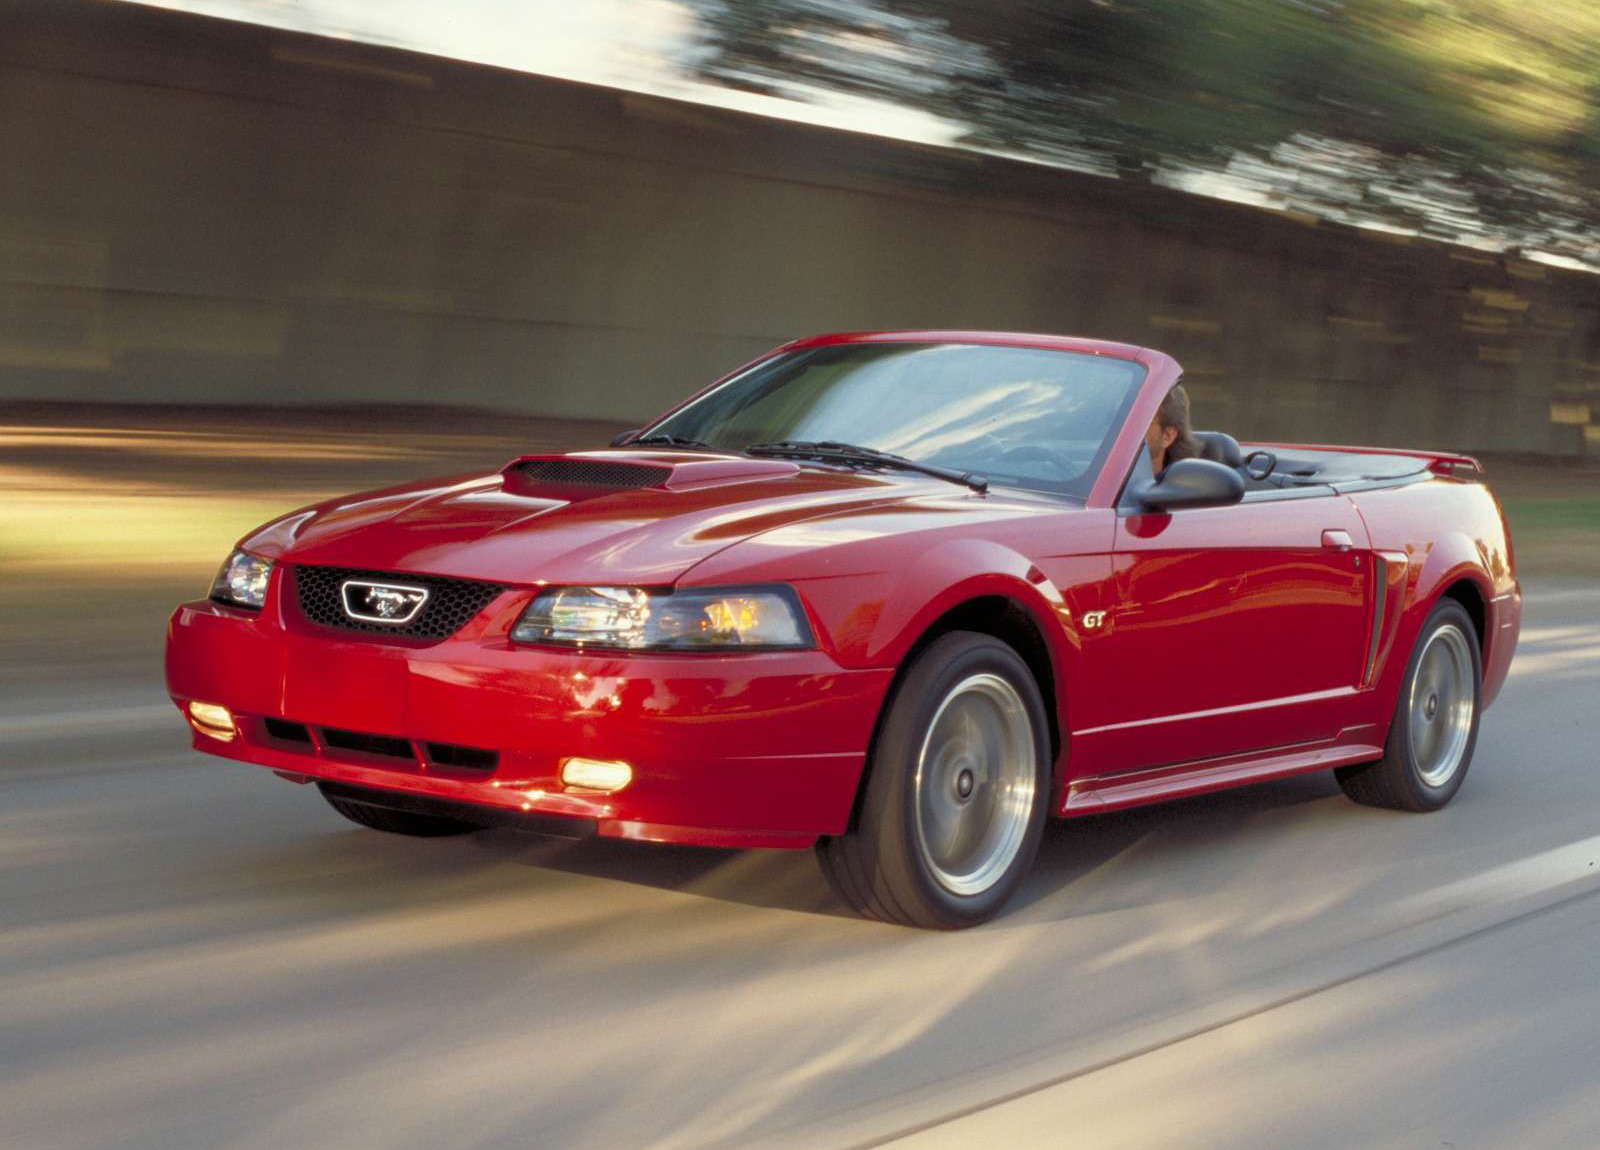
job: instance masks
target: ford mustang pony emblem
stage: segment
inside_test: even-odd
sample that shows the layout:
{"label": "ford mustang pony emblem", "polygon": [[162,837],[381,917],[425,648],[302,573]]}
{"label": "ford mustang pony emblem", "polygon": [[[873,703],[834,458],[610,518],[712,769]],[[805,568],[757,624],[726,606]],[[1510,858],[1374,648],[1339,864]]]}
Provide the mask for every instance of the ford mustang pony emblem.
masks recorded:
{"label": "ford mustang pony emblem", "polygon": [[361,621],[398,625],[402,625],[413,620],[429,597],[429,589],[422,587],[368,582],[360,580],[346,580],[341,585],[342,608],[350,618]]}

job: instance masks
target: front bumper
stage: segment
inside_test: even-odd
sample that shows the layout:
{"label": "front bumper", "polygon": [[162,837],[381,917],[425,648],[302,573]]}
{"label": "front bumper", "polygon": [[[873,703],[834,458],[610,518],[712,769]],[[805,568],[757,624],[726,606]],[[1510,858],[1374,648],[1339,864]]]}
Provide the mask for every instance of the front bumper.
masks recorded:
{"label": "front bumper", "polygon": [[[168,626],[166,665],[169,693],[182,711],[192,701],[220,704],[234,713],[238,734],[228,741],[195,730],[195,749],[298,776],[471,804],[506,815],[557,816],[591,824],[600,835],[701,845],[797,847],[845,830],[875,720],[892,676],[891,669],[845,670],[821,650],[736,654],[604,654],[512,645],[505,636],[516,609],[499,602],[451,639],[428,646],[402,646],[286,620],[273,601],[259,614],[198,600],[178,607]],[[564,789],[559,777],[561,760],[573,755],[628,762],[634,781],[614,795]]]}

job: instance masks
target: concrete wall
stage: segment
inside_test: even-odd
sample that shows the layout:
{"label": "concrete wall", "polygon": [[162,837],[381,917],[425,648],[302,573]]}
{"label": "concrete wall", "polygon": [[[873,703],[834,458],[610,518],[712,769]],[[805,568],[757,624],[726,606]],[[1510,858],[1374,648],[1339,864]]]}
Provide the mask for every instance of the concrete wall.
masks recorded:
{"label": "concrete wall", "polygon": [[831,329],[942,326],[1070,332],[1156,345],[1184,360],[1200,423],[1249,436],[1573,453],[1600,448],[1600,278],[1002,161],[838,133],[386,50],[92,0],[12,0],[0,17],[0,399],[290,403],[455,403],[565,416],[643,418],[745,358],[796,335]]}

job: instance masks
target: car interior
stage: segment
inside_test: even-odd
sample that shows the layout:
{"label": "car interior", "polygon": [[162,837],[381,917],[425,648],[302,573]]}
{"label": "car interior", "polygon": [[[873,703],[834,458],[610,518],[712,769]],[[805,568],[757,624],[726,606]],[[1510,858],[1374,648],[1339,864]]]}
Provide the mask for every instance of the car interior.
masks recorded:
{"label": "car interior", "polygon": [[1245,452],[1234,437],[1222,432],[1198,431],[1192,433],[1200,448],[1200,457],[1220,463],[1239,472],[1245,481],[1247,491],[1255,491],[1402,480],[1409,477],[1427,473],[1427,460],[1412,456],[1333,451],[1257,449]]}

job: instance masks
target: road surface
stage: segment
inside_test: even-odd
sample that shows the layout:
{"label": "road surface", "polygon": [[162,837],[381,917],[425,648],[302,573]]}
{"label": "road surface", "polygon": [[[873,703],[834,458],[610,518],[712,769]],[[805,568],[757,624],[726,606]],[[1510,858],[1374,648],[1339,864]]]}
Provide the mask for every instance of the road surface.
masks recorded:
{"label": "road surface", "polygon": [[922,933],[855,919],[828,894],[809,852],[736,852],[534,840],[499,831],[433,842],[388,836],[346,824],[311,789],[191,752],[153,664],[119,656],[100,668],[88,643],[31,678],[17,662],[0,716],[0,1146],[22,1150],[380,1148],[952,1147],[1073,1143],[1087,1147],[1596,1147],[1600,1129],[1600,591],[1535,591],[1512,679],[1485,721],[1466,788],[1445,812],[1419,817],[1356,807],[1324,775],[1052,826],[1033,877],[1004,918],[963,934]]}

